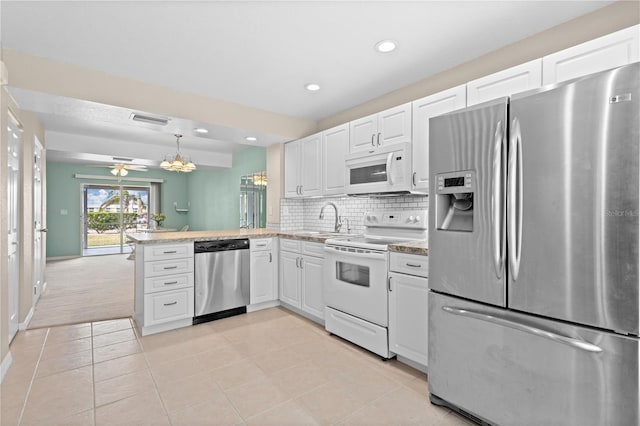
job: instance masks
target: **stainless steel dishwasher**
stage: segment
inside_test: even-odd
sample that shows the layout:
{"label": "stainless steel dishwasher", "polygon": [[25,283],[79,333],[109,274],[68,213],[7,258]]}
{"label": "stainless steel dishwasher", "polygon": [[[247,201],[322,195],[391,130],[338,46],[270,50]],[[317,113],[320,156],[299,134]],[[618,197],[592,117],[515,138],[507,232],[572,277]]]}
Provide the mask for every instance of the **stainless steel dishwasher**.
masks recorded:
{"label": "stainless steel dishwasher", "polygon": [[231,239],[225,240],[194,242],[195,264],[195,306],[193,324],[205,322],[240,314],[246,313],[246,307],[250,302],[250,256],[248,239]]}

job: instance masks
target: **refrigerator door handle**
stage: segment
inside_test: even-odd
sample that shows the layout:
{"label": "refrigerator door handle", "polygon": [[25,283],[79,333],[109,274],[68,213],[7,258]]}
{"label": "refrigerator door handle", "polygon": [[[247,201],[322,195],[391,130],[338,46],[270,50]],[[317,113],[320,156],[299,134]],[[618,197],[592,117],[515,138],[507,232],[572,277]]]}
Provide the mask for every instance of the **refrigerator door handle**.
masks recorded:
{"label": "refrigerator door handle", "polygon": [[504,327],[508,327],[516,330],[531,334],[573,347],[574,348],[594,353],[599,353],[604,350],[596,345],[577,339],[560,335],[556,333],[551,332],[503,318],[471,310],[447,306],[441,308],[446,312],[455,315],[471,318],[496,324]]}
{"label": "refrigerator door handle", "polygon": [[521,132],[518,118],[514,118],[512,122],[509,146],[508,175],[508,234],[509,260],[513,282],[518,279],[521,256],[522,236],[522,209],[523,205],[522,176],[522,155]]}
{"label": "refrigerator door handle", "polygon": [[502,120],[497,123],[494,139],[493,168],[492,195],[491,199],[493,235],[493,258],[494,266],[497,278],[501,278],[504,270],[504,257],[503,230],[502,225],[503,219],[502,215],[504,210],[503,197],[503,166],[502,156],[504,133],[502,127]]}

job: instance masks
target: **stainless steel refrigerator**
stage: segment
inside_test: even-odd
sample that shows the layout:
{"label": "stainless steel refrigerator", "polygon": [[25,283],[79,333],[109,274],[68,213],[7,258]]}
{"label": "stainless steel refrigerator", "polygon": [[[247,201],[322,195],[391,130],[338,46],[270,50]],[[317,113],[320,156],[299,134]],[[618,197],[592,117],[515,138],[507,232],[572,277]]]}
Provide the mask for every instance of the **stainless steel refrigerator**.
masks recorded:
{"label": "stainless steel refrigerator", "polygon": [[451,407],[480,421],[503,425],[639,425],[640,419],[639,322],[639,223],[640,63],[636,63],[561,84],[485,103],[430,120],[430,146],[429,273],[429,387],[431,402]]}

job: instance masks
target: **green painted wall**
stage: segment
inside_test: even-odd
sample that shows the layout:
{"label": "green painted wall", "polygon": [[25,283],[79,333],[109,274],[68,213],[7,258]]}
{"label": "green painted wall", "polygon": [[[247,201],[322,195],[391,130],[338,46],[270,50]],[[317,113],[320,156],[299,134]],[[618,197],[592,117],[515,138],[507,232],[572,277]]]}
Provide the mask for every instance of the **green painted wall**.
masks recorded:
{"label": "green painted wall", "polygon": [[240,176],[247,174],[266,170],[266,148],[251,147],[233,155],[233,168],[220,171],[199,170],[190,174],[188,178],[189,199],[191,203],[189,223],[191,230],[205,230],[238,229],[240,210],[239,204],[240,190]]}
{"label": "green painted wall", "polygon": [[[99,168],[70,163],[47,162],[46,172],[47,176],[47,257],[74,256],[80,256],[82,252],[82,221],[81,185],[86,183],[97,184],[116,184],[116,181],[76,179],[74,174],[83,174],[111,176],[108,168]],[[173,203],[178,201],[178,207],[186,207],[188,200],[188,175],[160,170],[150,170],[146,172],[130,171],[128,177],[137,177],[163,179],[161,194],[161,210],[167,216],[163,226],[170,228],[179,228],[189,223],[189,215],[175,212]],[[127,181],[125,177],[123,184],[143,186],[145,183]],[[61,210],[66,210],[67,214],[62,214]]]}

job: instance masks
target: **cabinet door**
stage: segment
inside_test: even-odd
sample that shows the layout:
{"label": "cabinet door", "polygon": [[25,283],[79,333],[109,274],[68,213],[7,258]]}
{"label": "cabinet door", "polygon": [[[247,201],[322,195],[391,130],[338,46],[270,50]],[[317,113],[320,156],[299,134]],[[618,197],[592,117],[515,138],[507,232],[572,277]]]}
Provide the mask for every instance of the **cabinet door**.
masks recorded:
{"label": "cabinet door", "polygon": [[322,139],[323,157],[324,161],[322,177],[323,186],[322,195],[341,195],[345,193],[345,162],[344,158],[349,152],[349,124],[344,124],[322,132]]}
{"label": "cabinet door", "polygon": [[293,198],[300,197],[299,189],[300,183],[300,146],[299,141],[285,143],[284,150],[284,176],[285,186],[284,184],[285,198]]}
{"label": "cabinet door", "polygon": [[413,116],[412,123],[413,130],[412,155],[413,168],[412,183],[412,189],[427,192],[429,188],[428,184],[429,178],[429,119],[431,118],[466,106],[466,86],[462,85],[426,97],[413,102],[412,111]]}
{"label": "cabinet door", "polygon": [[390,272],[389,295],[389,350],[422,365],[427,366],[428,316],[428,279]]}
{"label": "cabinet door", "polygon": [[543,84],[550,84],[568,80],[593,73],[625,65],[640,60],[640,25],[636,25],[578,45],[550,55],[543,58]]}
{"label": "cabinet door", "polygon": [[412,142],[412,103],[408,103],[383,111],[378,114],[378,134],[376,134],[376,145],[379,147],[408,142]]}
{"label": "cabinet door", "polygon": [[321,134],[316,134],[300,140],[301,160],[301,168],[300,172],[301,178],[301,195],[306,197],[311,196],[317,196],[322,194],[322,141]]}
{"label": "cabinet door", "polygon": [[280,254],[280,300],[295,307],[300,308],[300,277],[298,265],[300,256],[296,253],[281,251]]}
{"label": "cabinet door", "polygon": [[253,304],[274,300],[276,298],[273,292],[273,282],[274,278],[273,273],[274,264],[272,250],[260,251],[251,252],[250,269],[250,303]]}
{"label": "cabinet door", "polygon": [[373,114],[350,122],[350,140],[349,144],[351,153],[373,150],[376,146],[376,136],[378,131],[377,118],[377,114]]}
{"label": "cabinet door", "polygon": [[309,256],[303,256],[301,265],[302,277],[302,294],[301,309],[319,318],[324,319],[324,309],[325,307],[323,295],[323,259]]}
{"label": "cabinet door", "polygon": [[469,106],[532,89],[541,87],[542,81],[542,59],[537,59],[532,61],[498,72],[467,83],[467,105]]}

